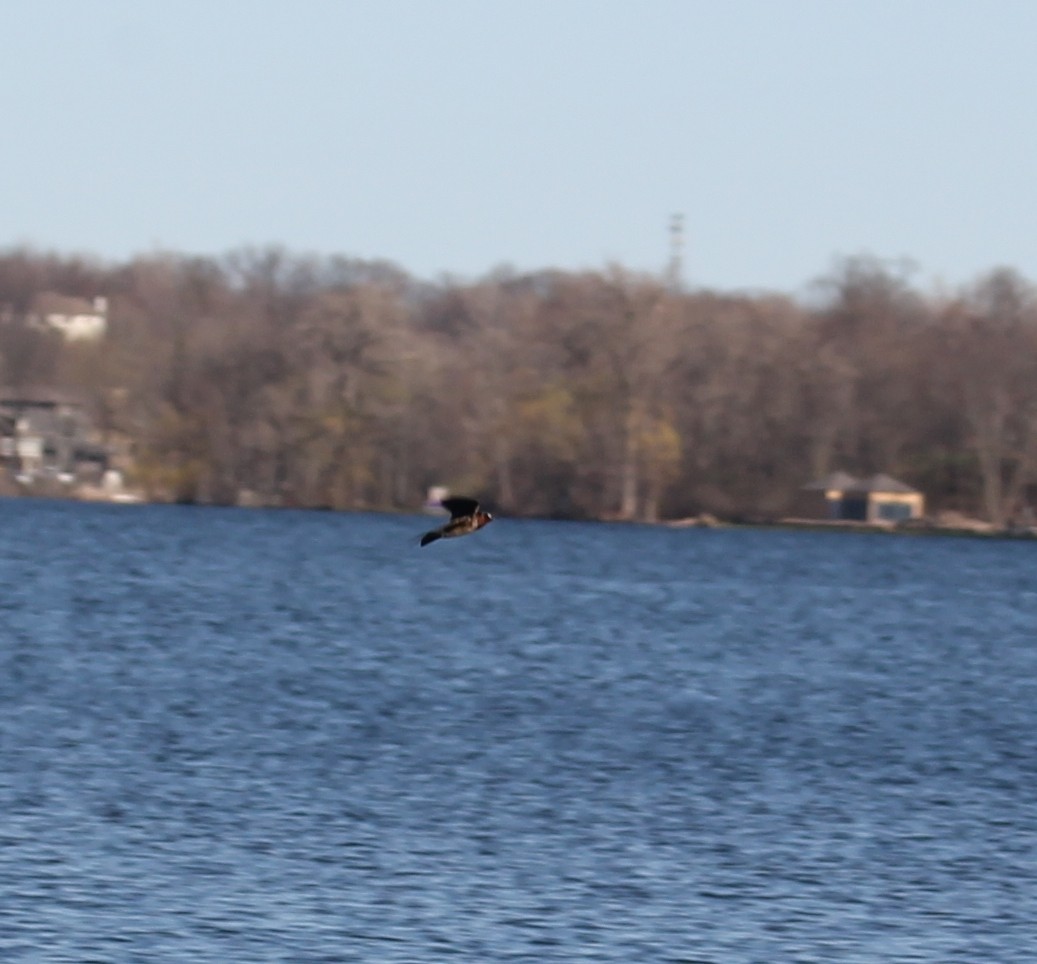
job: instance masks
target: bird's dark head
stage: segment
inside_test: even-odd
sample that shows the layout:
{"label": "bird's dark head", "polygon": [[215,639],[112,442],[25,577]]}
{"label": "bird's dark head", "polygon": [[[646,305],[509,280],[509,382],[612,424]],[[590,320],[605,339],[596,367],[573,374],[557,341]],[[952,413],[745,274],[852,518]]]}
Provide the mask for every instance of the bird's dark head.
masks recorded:
{"label": "bird's dark head", "polygon": [[488,512],[480,511],[476,513],[476,518],[479,529],[493,520],[493,516]]}

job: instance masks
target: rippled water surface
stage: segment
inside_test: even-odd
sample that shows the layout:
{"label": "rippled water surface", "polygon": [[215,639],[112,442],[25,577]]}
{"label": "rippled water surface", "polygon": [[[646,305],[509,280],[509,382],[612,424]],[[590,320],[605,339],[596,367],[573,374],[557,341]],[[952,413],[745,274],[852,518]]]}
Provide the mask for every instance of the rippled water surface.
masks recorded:
{"label": "rippled water surface", "polygon": [[891,961],[1034,962],[1037,946],[1037,543],[773,531],[713,531],[499,520],[475,537],[416,548],[425,518],[7,501],[0,506],[0,960],[33,962],[472,961],[746,962]]}

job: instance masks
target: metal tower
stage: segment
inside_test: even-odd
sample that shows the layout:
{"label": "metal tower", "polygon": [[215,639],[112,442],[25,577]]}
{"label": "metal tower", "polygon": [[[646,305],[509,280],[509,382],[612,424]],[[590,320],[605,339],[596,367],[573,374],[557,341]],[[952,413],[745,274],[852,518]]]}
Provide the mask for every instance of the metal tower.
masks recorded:
{"label": "metal tower", "polygon": [[684,219],[683,214],[677,213],[671,216],[669,231],[670,235],[670,258],[667,273],[667,282],[673,290],[680,290],[683,286],[682,270],[684,237],[683,231],[684,227]]}

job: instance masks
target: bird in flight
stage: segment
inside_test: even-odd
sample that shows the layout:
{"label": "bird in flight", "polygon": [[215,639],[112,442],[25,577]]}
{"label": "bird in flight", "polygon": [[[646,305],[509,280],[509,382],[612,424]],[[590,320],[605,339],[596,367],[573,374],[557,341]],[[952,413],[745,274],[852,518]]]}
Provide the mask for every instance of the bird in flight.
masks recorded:
{"label": "bird in flight", "polygon": [[420,544],[423,547],[441,538],[457,537],[475,532],[492,521],[492,514],[482,511],[477,500],[465,497],[452,497],[443,500],[440,504],[450,512],[450,519],[440,528],[427,532],[421,537]]}

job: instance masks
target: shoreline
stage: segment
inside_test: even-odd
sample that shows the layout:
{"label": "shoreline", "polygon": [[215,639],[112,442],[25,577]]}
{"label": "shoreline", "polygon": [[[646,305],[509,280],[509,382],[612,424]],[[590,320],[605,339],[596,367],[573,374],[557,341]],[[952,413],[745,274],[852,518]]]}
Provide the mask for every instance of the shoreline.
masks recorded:
{"label": "shoreline", "polygon": [[[934,517],[898,522],[876,522],[783,517],[776,519],[723,519],[710,514],[652,521],[611,517],[580,519],[560,519],[556,517],[511,516],[515,519],[536,519],[542,521],[579,521],[625,525],[643,525],[675,529],[768,529],[912,536],[942,536],[1020,540],[1037,539],[1037,526],[997,527],[990,523],[955,512],[946,512]],[[21,500],[48,500],[89,504],[132,505],[173,505],[246,509],[293,510],[317,512],[367,513],[371,512],[392,515],[421,515],[424,510],[419,506],[411,510],[370,507],[335,509],[324,506],[281,505],[246,500],[236,504],[197,502],[180,503],[161,499],[152,499],[131,490],[109,492],[97,487],[84,487],[74,491],[47,488],[35,491],[6,488],[0,492],[0,499]]]}

